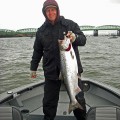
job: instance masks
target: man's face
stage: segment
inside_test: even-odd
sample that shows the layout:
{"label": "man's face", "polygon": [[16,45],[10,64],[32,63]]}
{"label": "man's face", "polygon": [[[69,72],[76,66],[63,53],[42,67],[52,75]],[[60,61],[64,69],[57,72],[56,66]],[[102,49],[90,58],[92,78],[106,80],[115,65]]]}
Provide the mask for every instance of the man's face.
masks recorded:
{"label": "man's face", "polygon": [[48,8],[47,8],[45,12],[46,12],[46,15],[49,20],[53,23],[55,22],[57,15],[57,11],[55,7],[50,7]]}

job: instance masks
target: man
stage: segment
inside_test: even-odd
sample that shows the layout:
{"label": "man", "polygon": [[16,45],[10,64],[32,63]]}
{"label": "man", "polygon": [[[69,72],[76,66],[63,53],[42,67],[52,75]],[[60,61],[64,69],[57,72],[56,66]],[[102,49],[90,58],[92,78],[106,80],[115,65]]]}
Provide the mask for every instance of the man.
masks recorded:
{"label": "man", "polygon": [[[79,55],[78,46],[84,46],[86,43],[86,39],[85,35],[81,31],[79,27],[76,23],[71,20],[66,19],[62,16],[60,16],[59,6],[55,0],[46,0],[43,5],[43,7],[42,12],[46,19],[44,23],[38,30],[36,33],[36,38],[34,44],[34,50],[31,63],[31,77],[34,78],[36,77],[36,72],[40,61],[43,56],[43,67],[45,79],[44,94],[43,102],[43,106],[44,120],[54,120],[54,119],[56,115],[57,108],[59,97],[59,93],[61,84],[61,80],[59,80],[60,70],[60,54],[58,42],[59,39],[64,39],[64,35],[65,35],[70,38],[77,58],[78,67],[78,71],[80,75],[83,71]],[[80,104],[81,104],[84,109],[85,110],[77,109],[76,109],[73,111],[75,116],[77,119],[78,120],[85,120],[86,111],[84,95],[83,92],[80,92],[76,97],[76,98]],[[79,79],[78,82],[79,87],[81,87],[81,84]]]}

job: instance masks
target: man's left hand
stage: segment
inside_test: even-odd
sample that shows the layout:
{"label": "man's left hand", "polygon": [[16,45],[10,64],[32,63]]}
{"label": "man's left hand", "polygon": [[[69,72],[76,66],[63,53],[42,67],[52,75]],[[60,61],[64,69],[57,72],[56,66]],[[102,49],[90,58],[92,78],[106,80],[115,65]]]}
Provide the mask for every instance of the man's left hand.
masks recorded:
{"label": "man's left hand", "polygon": [[76,36],[72,31],[68,31],[67,35],[66,35],[70,40],[73,44],[74,40],[75,42]]}

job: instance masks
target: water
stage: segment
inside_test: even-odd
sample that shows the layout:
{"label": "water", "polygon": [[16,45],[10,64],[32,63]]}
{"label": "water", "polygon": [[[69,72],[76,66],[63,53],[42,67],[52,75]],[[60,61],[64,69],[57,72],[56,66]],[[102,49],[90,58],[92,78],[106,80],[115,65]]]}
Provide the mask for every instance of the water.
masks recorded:
{"label": "water", "polygon": [[[25,85],[26,84],[38,81],[42,79],[43,80],[44,78],[42,68],[40,63],[40,66],[39,66],[37,74],[38,74],[36,79],[31,79],[30,76],[30,64],[31,58],[33,51],[34,38],[24,37],[20,37],[16,38],[0,38],[0,93],[1,93],[16,87]],[[80,50],[82,64],[84,69],[84,73],[82,75],[83,78],[92,79],[105,83],[120,89],[120,49],[119,51],[120,45],[120,37],[115,39],[108,39],[108,37],[94,37],[90,36],[92,37],[87,37],[87,42],[86,46],[80,47],[79,48],[79,52]]]}
{"label": "water", "polygon": [[116,87],[120,89],[120,37],[116,39],[108,39],[108,37],[90,37],[89,39],[88,37],[87,43],[85,47],[80,48],[81,54],[81,58],[84,69],[84,74],[83,72],[84,77],[92,79],[109,84],[110,85]]}

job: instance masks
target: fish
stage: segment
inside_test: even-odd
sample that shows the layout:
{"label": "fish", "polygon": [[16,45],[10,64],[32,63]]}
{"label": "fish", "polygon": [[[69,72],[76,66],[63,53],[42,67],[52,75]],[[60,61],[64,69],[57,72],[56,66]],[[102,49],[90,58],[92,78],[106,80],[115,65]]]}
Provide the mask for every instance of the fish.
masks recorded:
{"label": "fish", "polygon": [[61,71],[60,75],[63,80],[63,82],[66,88],[70,101],[68,111],[69,114],[74,110],[77,108],[83,109],[81,105],[78,102],[75,97],[81,90],[78,85],[78,79],[79,77],[78,72],[78,68],[76,56],[71,42],[70,43],[70,39],[65,36],[64,39],[65,40],[58,40],[60,52],[60,57]]}

